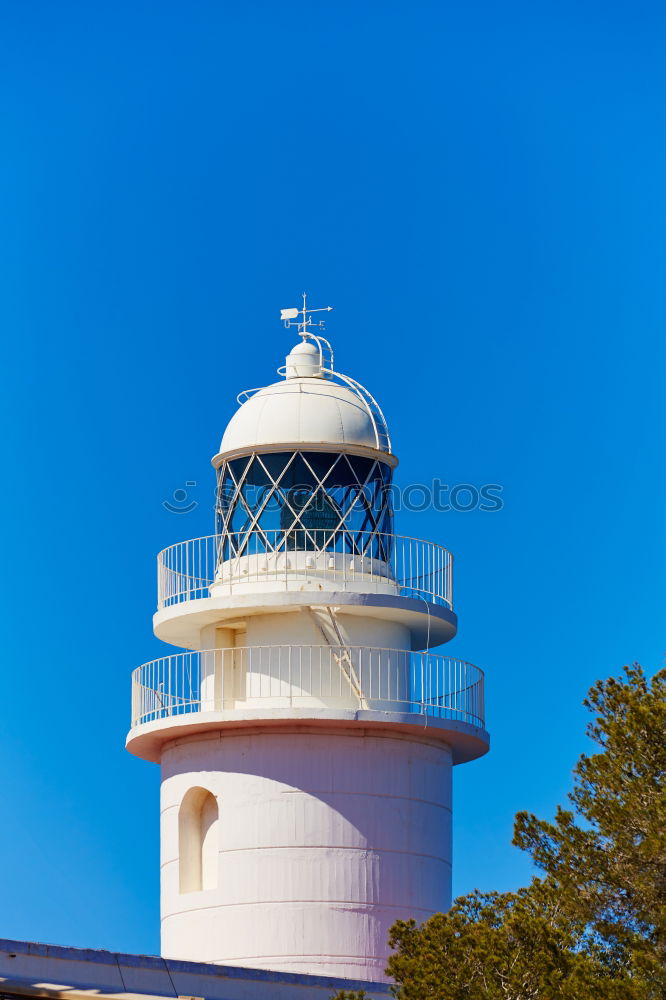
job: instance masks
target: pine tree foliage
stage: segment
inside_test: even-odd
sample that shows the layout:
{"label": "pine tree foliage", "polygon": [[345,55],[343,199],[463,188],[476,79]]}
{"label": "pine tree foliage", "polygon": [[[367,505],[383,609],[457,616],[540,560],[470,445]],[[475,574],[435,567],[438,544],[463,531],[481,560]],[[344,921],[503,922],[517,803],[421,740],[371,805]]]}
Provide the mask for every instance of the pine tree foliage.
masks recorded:
{"label": "pine tree foliage", "polygon": [[552,879],[567,909],[586,922],[597,944],[630,961],[636,972],[655,984],[654,996],[666,996],[664,969],[666,962],[666,797],[663,786],[666,769],[666,669],[656,674],[649,683],[638,664],[625,670],[625,676],[595,683],[584,704],[597,714],[586,730],[599,752],[581,757],[574,771],[574,787],[569,796],[573,809],[558,809],[553,823],[526,813],[518,813],[513,842],[531,854],[536,864]]}
{"label": "pine tree foliage", "polygon": [[386,971],[395,981],[394,994],[401,1000],[662,1000],[666,995],[665,959],[666,813],[663,776],[666,769],[666,669],[649,680],[636,664],[619,677],[596,682],[584,704],[596,715],[586,730],[598,751],[581,757],[575,769],[570,809],[559,808],[552,823],[523,812],[517,815],[513,842],[530,853],[545,877],[514,893],[475,893],[457,899],[448,914],[437,914],[420,926],[413,921],[399,921],[391,928],[390,945],[394,950]]}
{"label": "pine tree foliage", "polygon": [[562,908],[550,882],[535,879],[532,885],[515,893],[473,893],[458,899],[447,914],[437,914],[420,926],[411,921],[398,921],[391,929],[390,946],[396,950],[389,960],[387,971],[396,981],[395,994],[401,1000],[639,1000],[628,977],[583,947],[585,927]]}

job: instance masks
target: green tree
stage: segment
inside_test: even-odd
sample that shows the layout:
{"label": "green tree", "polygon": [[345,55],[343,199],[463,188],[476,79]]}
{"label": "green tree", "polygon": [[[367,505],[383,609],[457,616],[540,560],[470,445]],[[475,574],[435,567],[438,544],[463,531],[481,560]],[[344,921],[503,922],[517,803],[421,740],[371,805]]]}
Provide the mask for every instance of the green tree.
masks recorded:
{"label": "green tree", "polygon": [[653,987],[653,996],[665,996],[666,890],[666,798],[663,787],[666,768],[666,669],[648,681],[639,665],[625,669],[625,676],[595,683],[584,704],[597,714],[586,730],[600,751],[580,758],[574,770],[574,787],[569,796],[573,809],[558,808],[553,823],[523,812],[517,815],[513,842],[531,854],[535,864],[547,874],[568,912],[586,923],[597,944],[632,966]]}
{"label": "green tree", "polygon": [[402,1000],[593,1000],[633,1000],[639,996],[621,970],[611,968],[605,960],[584,948],[585,926],[564,911],[550,882],[535,879],[531,886],[514,893],[474,893],[457,899],[448,914],[437,914],[420,926],[413,921],[398,921],[391,929],[390,944],[396,951],[389,959],[387,972],[396,982],[394,993]]}
{"label": "green tree", "polygon": [[436,915],[419,927],[412,921],[399,921],[391,928],[390,945],[395,950],[386,969],[396,982],[394,993],[401,1000],[661,1000],[666,993],[664,973],[664,893],[666,870],[664,780],[665,765],[666,671],[661,671],[648,683],[640,666],[625,668],[625,676],[596,683],[584,704],[597,715],[586,730],[600,752],[581,757],[574,771],[574,788],[569,797],[574,810],[559,809],[552,823],[522,812],[517,816],[513,842],[530,853],[545,877],[514,893],[474,893],[457,899],[448,913]]}

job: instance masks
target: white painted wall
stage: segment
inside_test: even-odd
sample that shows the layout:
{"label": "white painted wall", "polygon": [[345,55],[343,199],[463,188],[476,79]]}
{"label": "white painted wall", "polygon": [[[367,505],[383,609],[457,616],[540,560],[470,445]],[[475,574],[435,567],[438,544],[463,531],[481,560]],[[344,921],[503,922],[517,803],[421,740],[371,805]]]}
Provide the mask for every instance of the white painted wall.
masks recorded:
{"label": "white painted wall", "polygon": [[[409,649],[410,633],[405,625],[368,616],[345,615],[337,610],[314,606],[279,614],[250,615],[237,630],[209,626],[202,631],[200,646],[221,651],[203,653],[201,663],[201,697],[204,710],[291,708],[363,708],[396,710],[396,702],[409,700],[409,662],[401,653]],[[358,649],[331,657],[330,646],[339,651],[340,646],[364,647],[385,650],[381,656],[369,649]],[[262,647],[250,655],[246,648]],[[240,646],[238,654],[230,652]]]}
{"label": "white painted wall", "polygon": [[[451,760],[448,748],[412,738],[314,729],[307,731],[222,732],[193,736],[166,747],[162,759],[161,828],[162,862],[162,955],[170,958],[381,981],[387,954],[388,927],[398,918],[424,919],[450,905]],[[194,786],[207,789],[217,800],[217,887],[195,892],[179,892],[179,809],[184,796]]]}
{"label": "white painted wall", "polygon": [[[311,609],[296,606],[290,609],[279,606],[274,613],[255,613],[248,615],[241,628],[234,629],[213,624],[201,630],[198,648],[231,647],[238,645],[273,645],[287,644],[318,645],[327,642],[321,630],[329,618],[326,608],[314,605]],[[361,615],[346,613],[344,608],[334,608],[335,618],[342,633],[343,641],[352,645],[365,645],[382,648],[411,649],[411,634],[408,626],[397,621],[376,617],[369,613]],[[242,611],[237,614],[242,619]]]}

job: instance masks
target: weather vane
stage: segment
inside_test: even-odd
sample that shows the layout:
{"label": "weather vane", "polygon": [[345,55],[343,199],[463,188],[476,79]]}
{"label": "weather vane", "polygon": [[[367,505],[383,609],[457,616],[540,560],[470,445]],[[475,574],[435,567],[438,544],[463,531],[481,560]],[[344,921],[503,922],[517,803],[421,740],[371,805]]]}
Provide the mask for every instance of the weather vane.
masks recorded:
{"label": "weather vane", "polygon": [[291,308],[281,309],[281,317],[286,328],[296,325],[299,333],[305,340],[310,334],[310,328],[313,327],[322,330],[326,327],[323,319],[315,323],[309,318],[311,314],[316,312],[331,311],[333,307],[326,307],[315,309],[308,309],[307,304],[307,293],[302,293],[303,301],[303,309]]}

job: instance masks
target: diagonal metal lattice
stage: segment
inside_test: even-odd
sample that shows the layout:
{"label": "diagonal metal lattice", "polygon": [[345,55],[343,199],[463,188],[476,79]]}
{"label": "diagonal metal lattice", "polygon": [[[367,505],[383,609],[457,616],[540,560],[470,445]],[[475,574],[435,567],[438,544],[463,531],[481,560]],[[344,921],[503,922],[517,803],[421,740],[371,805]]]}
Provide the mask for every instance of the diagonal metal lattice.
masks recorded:
{"label": "diagonal metal lattice", "polygon": [[[250,454],[242,467],[238,459],[223,463],[218,473],[218,498],[216,507],[221,544],[227,549],[223,558],[244,553],[250,539],[259,540],[267,552],[293,548],[322,551],[335,542],[349,552],[361,555],[370,550],[385,559],[383,536],[391,531],[392,512],[389,485],[391,472],[376,460],[369,461],[344,454],[297,452],[292,453]],[[279,509],[280,531],[269,527],[270,517]],[[294,482],[301,475],[304,482]]]}

